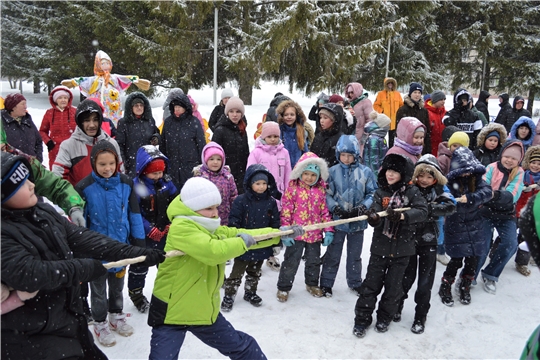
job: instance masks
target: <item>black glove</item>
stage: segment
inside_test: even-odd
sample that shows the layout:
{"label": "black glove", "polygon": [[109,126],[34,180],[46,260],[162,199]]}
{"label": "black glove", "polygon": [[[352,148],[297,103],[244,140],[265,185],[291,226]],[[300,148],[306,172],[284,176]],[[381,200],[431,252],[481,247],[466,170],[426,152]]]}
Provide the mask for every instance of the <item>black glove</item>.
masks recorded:
{"label": "black glove", "polygon": [[349,218],[358,217],[358,216],[367,215],[368,211],[368,210],[365,205],[362,204],[358,206],[353,208],[349,213]]}
{"label": "black glove", "polygon": [[368,216],[368,218],[367,220],[370,226],[374,227],[378,225],[380,221],[380,217],[374,209],[370,209],[366,215]]}
{"label": "black glove", "polygon": [[400,221],[401,215],[401,213],[396,211],[392,208],[388,207],[386,210],[388,219],[393,222],[397,222]]}
{"label": "black glove", "polygon": [[166,252],[162,250],[156,249],[150,249],[152,250],[147,250],[146,254],[146,260],[140,264],[144,266],[148,266],[148,267],[156,265],[165,261],[165,258]]}
{"label": "black glove", "polygon": [[101,261],[94,259],[76,259],[79,263],[81,268],[85,270],[77,281],[78,282],[89,282],[97,279],[107,274],[107,269],[103,265]]}
{"label": "black glove", "polygon": [[47,147],[49,152],[53,150],[55,146],[55,143],[51,140],[49,140],[46,144]]}
{"label": "black glove", "polygon": [[146,248],[146,240],[144,239],[130,238],[130,244],[134,246],[145,248]]}
{"label": "black glove", "polygon": [[344,217],[347,213],[347,212],[343,210],[340,206],[335,206],[332,212],[333,214],[339,218],[346,218]]}

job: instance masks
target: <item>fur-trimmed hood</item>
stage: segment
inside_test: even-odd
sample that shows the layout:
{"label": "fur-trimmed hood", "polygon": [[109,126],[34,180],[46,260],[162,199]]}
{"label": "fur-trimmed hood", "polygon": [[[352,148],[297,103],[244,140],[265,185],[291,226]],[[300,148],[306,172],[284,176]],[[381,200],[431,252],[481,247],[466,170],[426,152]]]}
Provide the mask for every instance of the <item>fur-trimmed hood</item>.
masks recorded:
{"label": "fur-trimmed hood", "polygon": [[462,146],[457,149],[453,152],[452,157],[450,164],[450,169],[447,175],[447,179],[452,180],[457,178],[464,174],[469,173],[473,175],[482,175],[486,172],[486,168],[480,163],[469,148]]}
{"label": "fur-trimmed hood", "polygon": [[401,180],[397,183],[393,185],[407,184],[411,181],[414,170],[414,165],[411,159],[406,156],[397,153],[393,153],[385,156],[382,163],[381,168],[378,174],[377,182],[380,187],[389,187],[388,182],[386,178],[386,171],[389,169],[399,172],[401,176]]}
{"label": "fur-trimmed hood", "polygon": [[412,178],[414,183],[418,176],[422,173],[426,172],[430,174],[437,180],[437,184],[442,185],[447,185],[447,178],[443,175],[439,164],[435,156],[431,154],[425,154],[417,161]]}
{"label": "fur-trimmed hood", "polygon": [[[411,99],[409,95],[405,95],[403,100],[406,105],[412,108],[413,107],[417,104]],[[423,97],[417,102],[418,106],[420,109],[424,108],[424,101]]]}
{"label": "fur-trimmed hood", "polygon": [[540,157],[540,145],[537,145],[529,147],[524,156],[522,163],[522,168],[525,170],[529,170],[529,166],[531,159],[533,155],[538,156]]}
{"label": "fur-trimmed hood", "polygon": [[313,164],[318,166],[320,170],[320,177],[319,182],[321,179],[326,182],[329,176],[328,167],[325,160],[319,157],[315,154],[311,152],[307,152],[302,155],[295,166],[290,175],[290,180],[300,179],[302,174],[306,168],[309,164]]}
{"label": "fur-trimmed hood", "polygon": [[388,85],[389,83],[393,83],[393,87],[392,91],[397,91],[397,82],[394,78],[388,77],[386,79],[385,77],[383,84],[384,90],[389,91]]}
{"label": "fur-trimmed hood", "polygon": [[506,142],[507,138],[507,134],[506,129],[503,125],[496,123],[489,123],[488,125],[484,126],[480,132],[477,137],[477,145],[478,147],[482,147],[484,145],[486,138],[488,134],[496,130],[499,134],[500,138],[499,142],[499,146],[501,146]]}

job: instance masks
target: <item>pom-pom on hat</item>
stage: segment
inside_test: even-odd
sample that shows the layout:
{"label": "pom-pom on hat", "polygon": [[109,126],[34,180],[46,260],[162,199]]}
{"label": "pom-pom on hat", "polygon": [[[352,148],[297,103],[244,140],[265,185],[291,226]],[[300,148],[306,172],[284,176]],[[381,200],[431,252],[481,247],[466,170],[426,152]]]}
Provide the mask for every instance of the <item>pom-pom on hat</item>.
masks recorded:
{"label": "pom-pom on hat", "polygon": [[28,179],[32,180],[30,170],[30,165],[27,159],[21,156],[17,156],[6,152],[1,152],[1,203],[3,204],[13,196],[25,182]]}
{"label": "pom-pom on hat", "polygon": [[381,113],[381,114],[376,111],[372,111],[369,116],[372,121],[376,123],[379,128],[383,128],[389,126],[391,122],[391,119],[386,115]]}
{"label": "pom-pom on hat", "polygon": [[202,177],[192,177],[186,181],[180,193],[180,200],[189,208],[194,211],[198,211],[216,205],[220,205],[222,200],[218,189],[214,183]]}
{"label": "pom-pom on hat", "polygon": [[56,90],[52,95],[52,98],[54,103],[57,103],[57,99],[61,96],[67,96],[69,100],[70,96],[71,98],[71,93],[66,89]]}
{"label": "pom-pom on hat", "polygon": [[446,95],[442,91],[438,90],[436,90],[432,92],[431,96],[431,100],[432,104],[433,104],[441,100],[446,99]]}
{"label": "pom-pom on hat", "polygon": [[22,94],[18,93],[8,94],[4,101],[4,106],[7,111],[10,112],[15,108],[18,104],[26,99]]}
{"label": "pom-pom on hat", "polygon": [[228,88],[226,88],[222,90],[221,95],[221,100],[223,100],[225,98],[230,98],[234,96],[232,89]]}
{"label": "pom-pom on hat", "polygon": [[227,115],[228,114],[230,110],[236,109],[240,111],[243,117],[245,113],[245,109],[243,101],[238,97],[233,97],[232,97],[228,100],[226,105],[225,108],[225,115]]}
{"label": "pom-pom on hat", "polygon": [[469,147],[469,140],[470,142],[469,136],[464,132],[458,131],[454,133],[451,136],[448,141],[448,146],[450,146],[457,143],[465,147]]}
{"label": "pom-pom on hat", "polygon": [[280,137],[280,131],[279,124],[276,122],[272,121],[268,121],[262,124],[262,129],[261,133],[260,138],[264,140],[267,137],[273,135]]}
{"label": "pom-pom on hat", "polygon": [[412,82],[410,85],[408,95],[411,96],[411,95],[414,91],[419,90],[422,94],[423,92],[423,88],[421,84],[416,82]]}
{"label": "pom-pom on hat", "polygon": [[142,174],[147,174],[161,171],[162,172],[166,171],[165,170],[165,161],[162,159],[157,159],[153,160],[149,163],[148,164],[143,171]]}

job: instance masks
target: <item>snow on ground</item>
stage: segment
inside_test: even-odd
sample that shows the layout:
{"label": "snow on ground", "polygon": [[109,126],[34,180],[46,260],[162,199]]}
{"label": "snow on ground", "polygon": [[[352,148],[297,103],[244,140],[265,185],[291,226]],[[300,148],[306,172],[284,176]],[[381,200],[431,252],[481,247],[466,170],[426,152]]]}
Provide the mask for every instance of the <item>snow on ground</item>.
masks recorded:
{"label": "snow on ground", "polygon": [[[356,296],[346,287],[344,267],[344,256],[336,281],[333,298],[314,298],[307,293],[303,281],[303,264],[301,264],[288,303],[279,303],[276,298],[277,273],[264,266],[258,294],[263,298],[263,305],[257,309],[242,299],[243,287],[239,290],[233,311],[224,315],[234,327],[255,337],[269,359],[335,358],[396,359],[428,358],[481,359],[518,359],[528,337],[540,322],[540,271],[533,265],[531,277],[523,277],[514,269],[514,259],[510,260],[500,278],[496,295],[487,294],[482,288],[482,280],[471,290],[472,302],[468,307],[457,302],[453,307],[444,307],[437,294],[444,267],[438,262],[436,278],[432,293],[431,309],[427,320],[425,334],[415,335],[410,330],[414,316],[414,286],[405,305],[401,323],[392,323],[387,333],[379,334],[371,326],[365,338],[359,339],[352,335]],[[147,315],[138,313],[128,297],[126,288],[124,295],[124,311],[130,313],[129,323],[135,327],[135,333],[129,338],[117,337],[117,344],[110,348],[102,348],[110,359],[146,359],[149,353],[151,329],[146,323]],[[250,147],[254,144],[253,134],[275,93],[279,91],[289,95],[301,105],[307,115],[317,97],[307,97],[299,92],[289,94],[286,86],[263,82],[260,90],[254,90],[252,106],[246,106]],[[189,333],[180,354],[180,358],[187,359],[224,358],[219,352],[206,346]],[[46,94],[32,94],[30,85],[25,84],[25,95],[28,100],[28,109],[38,128],[49,103]],[[211,88],[188,92],[200,104],[199,111],[208,119],[213,108]],[[363,257],[364,275],[368,264],[372,231],[369,227],[365,234]],[[163,96],[150,101],[156,121],[161,124]],[[156,272],[154,267],[148,274],[145,295],[150,299]],[[496,115],[499,109],[497,98],[489,101],[490,115]],[[12,91],[6,81],[0,83],[0,95],[4,97]],[[447,97],[446,108],[452,108],[452,94]],[[540,101],[535,101],[535,110],[540,106]],[[44,154],[44,164],[48,163],[47,154]],[[374,101],[375,93],[369,96]],[[74,91],[77,99],[79,91]]]}

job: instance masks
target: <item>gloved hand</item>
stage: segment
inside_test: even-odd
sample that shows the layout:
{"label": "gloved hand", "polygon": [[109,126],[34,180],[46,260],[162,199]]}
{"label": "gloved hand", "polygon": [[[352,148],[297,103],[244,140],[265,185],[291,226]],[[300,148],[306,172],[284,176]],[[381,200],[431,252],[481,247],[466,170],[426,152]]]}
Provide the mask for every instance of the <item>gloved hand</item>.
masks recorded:
{"label": "gloved hand", "polygon": [[323,246],[329,246],[332,242],[334,238],[334,233],[332,232],[326,232],[322,243]]}
{"label": "gloved hand", "polygon": [[365,205],[361,204],[358,206],[353,208],[351,212],[351,218],[354,217],[362,216],[363,215],[367,215],[368,211],[368,210]]}
{"label": "gloved hand", "polygon": [[295,240],[292,238],[283,238],[282,236],[281,240],[284,246],[289,247],[289,246],[293,246],[295,244]]}
{"label": "gloved hand", "polygon": [[147,237],[154,241],[159,242],[163,236],[165,234],[156,227],[152,227],[148,234],[147,233]]}
{"label": "gloved hand", "polygon": [[305,234],[305,230],[299,225],[294,225],[290,226],[284,226],[280,227],[280,231],[284,231],[293,230],[293,234],[285,235],[281,236],[281,238],[282,242],[285,238],[292,238],[294,239]]}
{"label": "gloved hand", "polygon": [[386,216],[389,220],[393,222],[397,222],[400,221],[401,216],[401,212],[398,212],[396,211],[392,208],[388,207],[386,210],[387,214],[387,216]]}
{"label": "gloved hand", "polygon": [[281,246],[275,246],[272,248],[273,252],[273,256],[276,256],[280,254],[281,250]]}
{"label": "gloved hand", "polygon": [[333,214],[339,218],[344,219],[346,218],[347,212],[343,210],[340,206],[335,206],[332,212]]}
{"label": "gloved hand", "polygon": [[81,275],[79,279],[75,279],[76,282],[89,282],[97,279],[107,274],[107,269],[103,265],[101,261],[94,259],[75,259],[73,260],[79,263],[80,268],[84,270]]}
{"label": "gloved hand", "polygon": [[54,149],[55,145],[56,144],[52,141],[54,140],[49,140],[46,144],[47,147],[49,152]]}
{"label": "gloved hand", "polygon": [[79,207],[72,207],[69,212],[69,216],[73,224],[83,227],[86,227],[86,220],[84,216],[83,210]]}
{"label": "gloved hand", "polygon": [[168,224],[163,231],[163,235],[164,235],[168,234],[170,226],[170,224]]}
{"label": "gloved hand", "polygon": [[257,243],[253,236],[249,234],[244,233],[240,233],[236,235],[238,236],[236,237],[241,237],[245,244],[247,248],[249,248]]}
{"label": "gloved hand", "polygon": [[369,209],[367,215],[368,215],[368,219],[367,220],[370,226],[374,227],[378,225],[380,221],[380,217],[375,210],[376,209]]}
{"label": "gloved hand", "polygon": [[148,266],[148,267],[156,265],[165,261],[166,256],[165,258],[166,253],[165,251],[158,249],[148,249],[144,255],[146,255],[146,260],[140,264],[144,266]]}

